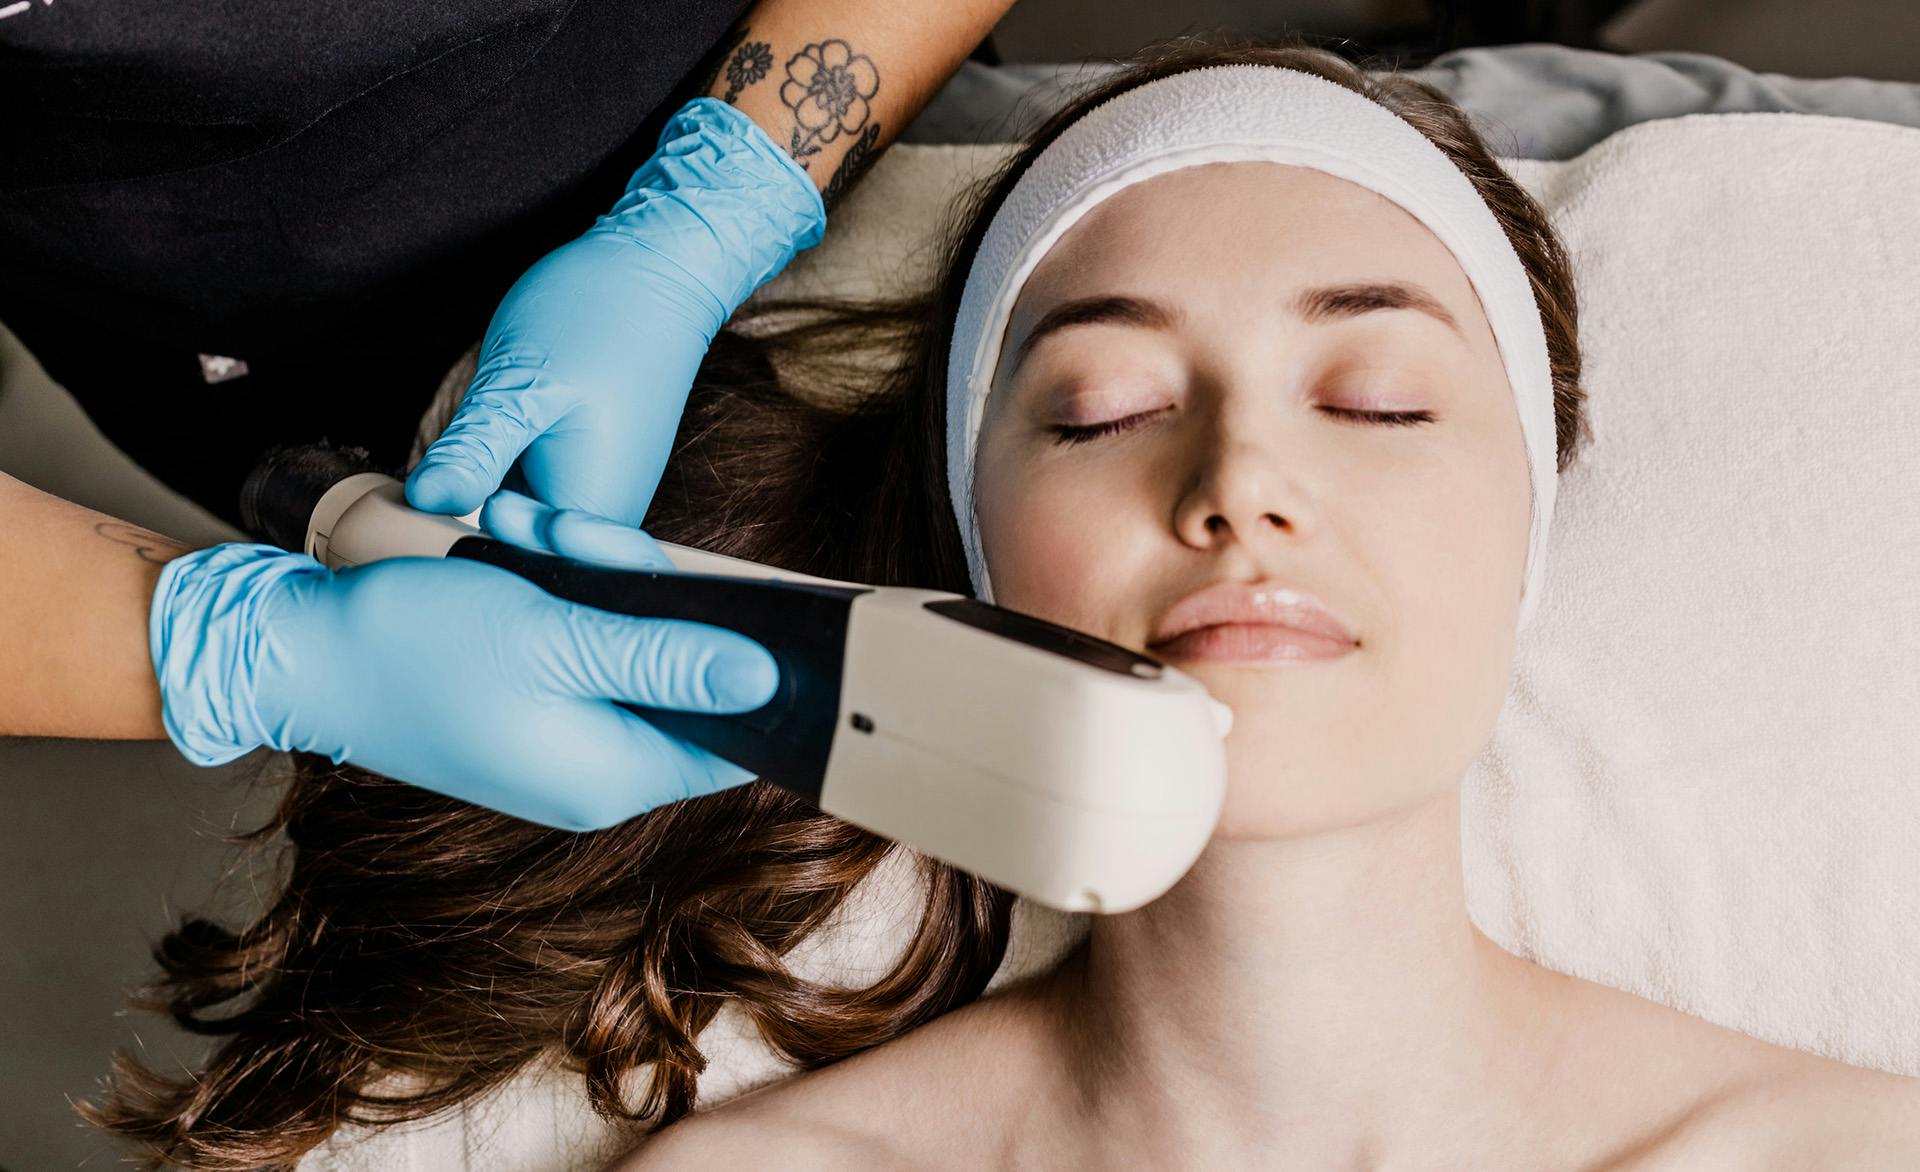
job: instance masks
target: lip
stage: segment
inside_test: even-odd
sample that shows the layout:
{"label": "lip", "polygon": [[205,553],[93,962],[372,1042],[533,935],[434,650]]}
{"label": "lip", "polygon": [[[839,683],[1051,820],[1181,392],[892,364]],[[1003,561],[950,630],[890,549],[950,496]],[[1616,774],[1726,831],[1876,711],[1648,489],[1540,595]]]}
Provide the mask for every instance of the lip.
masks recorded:
{"label": "lip", "polygon": [[1191,594],[1171,608],[1161,620],[1148,646],[1151,653],[1170,659],[1322,660],[1346,655],[1360,645],[1351,628],[1311,593],[1274,578],[1253,582],[1222,582]]}

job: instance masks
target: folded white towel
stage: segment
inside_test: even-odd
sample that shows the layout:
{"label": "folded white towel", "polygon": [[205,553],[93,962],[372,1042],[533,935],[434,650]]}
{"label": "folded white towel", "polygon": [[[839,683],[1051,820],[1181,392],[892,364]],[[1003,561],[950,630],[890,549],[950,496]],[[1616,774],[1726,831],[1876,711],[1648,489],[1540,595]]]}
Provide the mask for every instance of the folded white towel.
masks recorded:
{"label": "folded white towel", "polygon": [[[1501,161],[1551,212],[1576,262],[1594,442],[1561,479],[1542,610],[1519,642],[1514,683],[1491,744],[1463,782],[1463,846],[1470,915],[1496,942],[1547,967],[1620,988],[1768,1041],[1902,1074],[1920,1073],[1920,662],[1920,239],[1911,215],[1920,181],[1920,130],[1810,114],[1703,114],[1633,126],[1569,162]],[[559,1172],[596,1168],[632,1142],[587,1113],[580,1078],[550,1069],[517,1078],[504,1094],[405,1131],[336,1139],[301,1165],[316,1170]],[[882,290],[927,273],[934,222],[956,189],[1005,158],[1007,147],[894,147],[839,209],[823,246],[802,256],[764,294]],[[835,927],[802,948],[801,971],[853,981],[879,974],[915,916],[909,872],[890,866],[859,891]],[[715,1059],[702,1084],[706,1103],[718,1102],[784,1073],[730,1011],[707,1034]],[[994,985],[1050,964],[1084,932],[1084,919],[1021,903],[1012,953]]]}
{"label": "folded white towel", "polygon": [[1494,940],[1549,967],[1636,993],[1755,1037],[1860,1065],[1920,1076],[1920,1069],[1920,570],[1920,232],[1914,231],[1920,130],[1798,113],[1696,115],[1629,128],[1566,164],[1519,164],[1513,171],[1552,211],[1576,260],[1595,443],[1563,477],[1542,617],[1518,644],[1515,681],[1492,743],[1468,776],[1462,815],[1470,913]]}

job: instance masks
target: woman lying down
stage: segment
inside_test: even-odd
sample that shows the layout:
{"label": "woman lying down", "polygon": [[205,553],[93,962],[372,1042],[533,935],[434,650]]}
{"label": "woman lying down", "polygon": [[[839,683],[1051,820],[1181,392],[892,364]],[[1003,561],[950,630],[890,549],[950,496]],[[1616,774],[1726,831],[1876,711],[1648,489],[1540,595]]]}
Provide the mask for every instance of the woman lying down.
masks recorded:
{"label": "woman lying down", "polygon": [[[923,915],[896,967],[864,989],[810,983],[782,962],[895,847],[760,783],[675,805],[594,834],[551,830],[306,756],[278,817],[293,856],[276,903],[243,931],[192,921],[165,942],[162,1004],[226,1043],[192,1078],[169,1079],[127,1060],[91,1116],[159,1160],[194,1168],[288,1167],[342,1124],[412,1119],[470,1100],[554,1052],[581,1069],[595,1109],[650,1125],[617,1168],[1075,1168],[1726,1169],[1920,1167],[1920,1082],[1777,1046],[1506,953],[1468,919],[1462,873],[1459,788],[1504,706],[1517,633],[1536,600],[1553,485],[1585,434],[1572,267],[1542,209],[1501,170],[1460,109],[1417,79],[1375,76],[1301,43],[1205,48],[1188,42],[1113,75],[1042,127],[966,209],[935,287],[910,303],[849,305],[777,328],[724,332],[708,358],[647,526],[654,536],[829,577],[970,592],[1172,661],[1233,707],[1228,792],[1217,834],[1188,876],[1154,904],[1102,918],[1058,967],[980,998],[1008,943],[1010,895],[926,860]],[[701,1030],[731,1001],[801,1073],[696,1115]],[[852,396],[841,356],[880,343],[906,355],[884,387]]]}

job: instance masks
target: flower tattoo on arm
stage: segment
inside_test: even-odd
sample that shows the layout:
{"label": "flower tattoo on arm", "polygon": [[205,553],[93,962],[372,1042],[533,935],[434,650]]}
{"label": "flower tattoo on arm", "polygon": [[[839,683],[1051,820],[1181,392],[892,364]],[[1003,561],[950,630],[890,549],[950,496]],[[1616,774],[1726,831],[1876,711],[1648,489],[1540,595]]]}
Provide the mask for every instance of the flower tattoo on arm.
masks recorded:
{"label": "flower tattoo on arm", "polygon": [[844,133],[858,135],[869,125],[869,101],[877,91],[880,77],[870,57],[852,52],[846,40],[832,39],[807,46],[785,63],[787,77],[780,90],[781,102],[793,111],[797,123],[790,136],[789,153],[805,168],[810,157]]}
{"label": "flower tattoo on arm", "polygon": [[760,41],[749,41],[739,46],[727,63],[725,69],[727,88],[722,100],[730,104],[734,103],[743,89],[764,79],[771,70],[773,62],[770,43]]}

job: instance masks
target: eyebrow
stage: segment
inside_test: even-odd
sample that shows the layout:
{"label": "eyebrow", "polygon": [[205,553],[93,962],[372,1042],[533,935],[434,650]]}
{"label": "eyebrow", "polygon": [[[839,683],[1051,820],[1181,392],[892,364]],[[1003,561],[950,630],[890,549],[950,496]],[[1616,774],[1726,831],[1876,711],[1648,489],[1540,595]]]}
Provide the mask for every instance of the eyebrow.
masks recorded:
{"label": "eyebrow", "polygon": [[[1455,317],[1426,288],[1406,282],[1363,282],[1307,288],[1299,293],[1288,307],[1294,316],[1309,324],[1327,324],[1385,310],[1413,310],[1442,322],[1464,341],[1466,337]],[[1046,312],[1018,346],[1011,372],[1016,372],[1037,344],[1047,336],[1073,327],[1096,324],[1119,324],[1164,331],[1173,329],[1183,319],[1179,310],[1157,301],[1126,295],[1097,295],[1063,302]]]}

